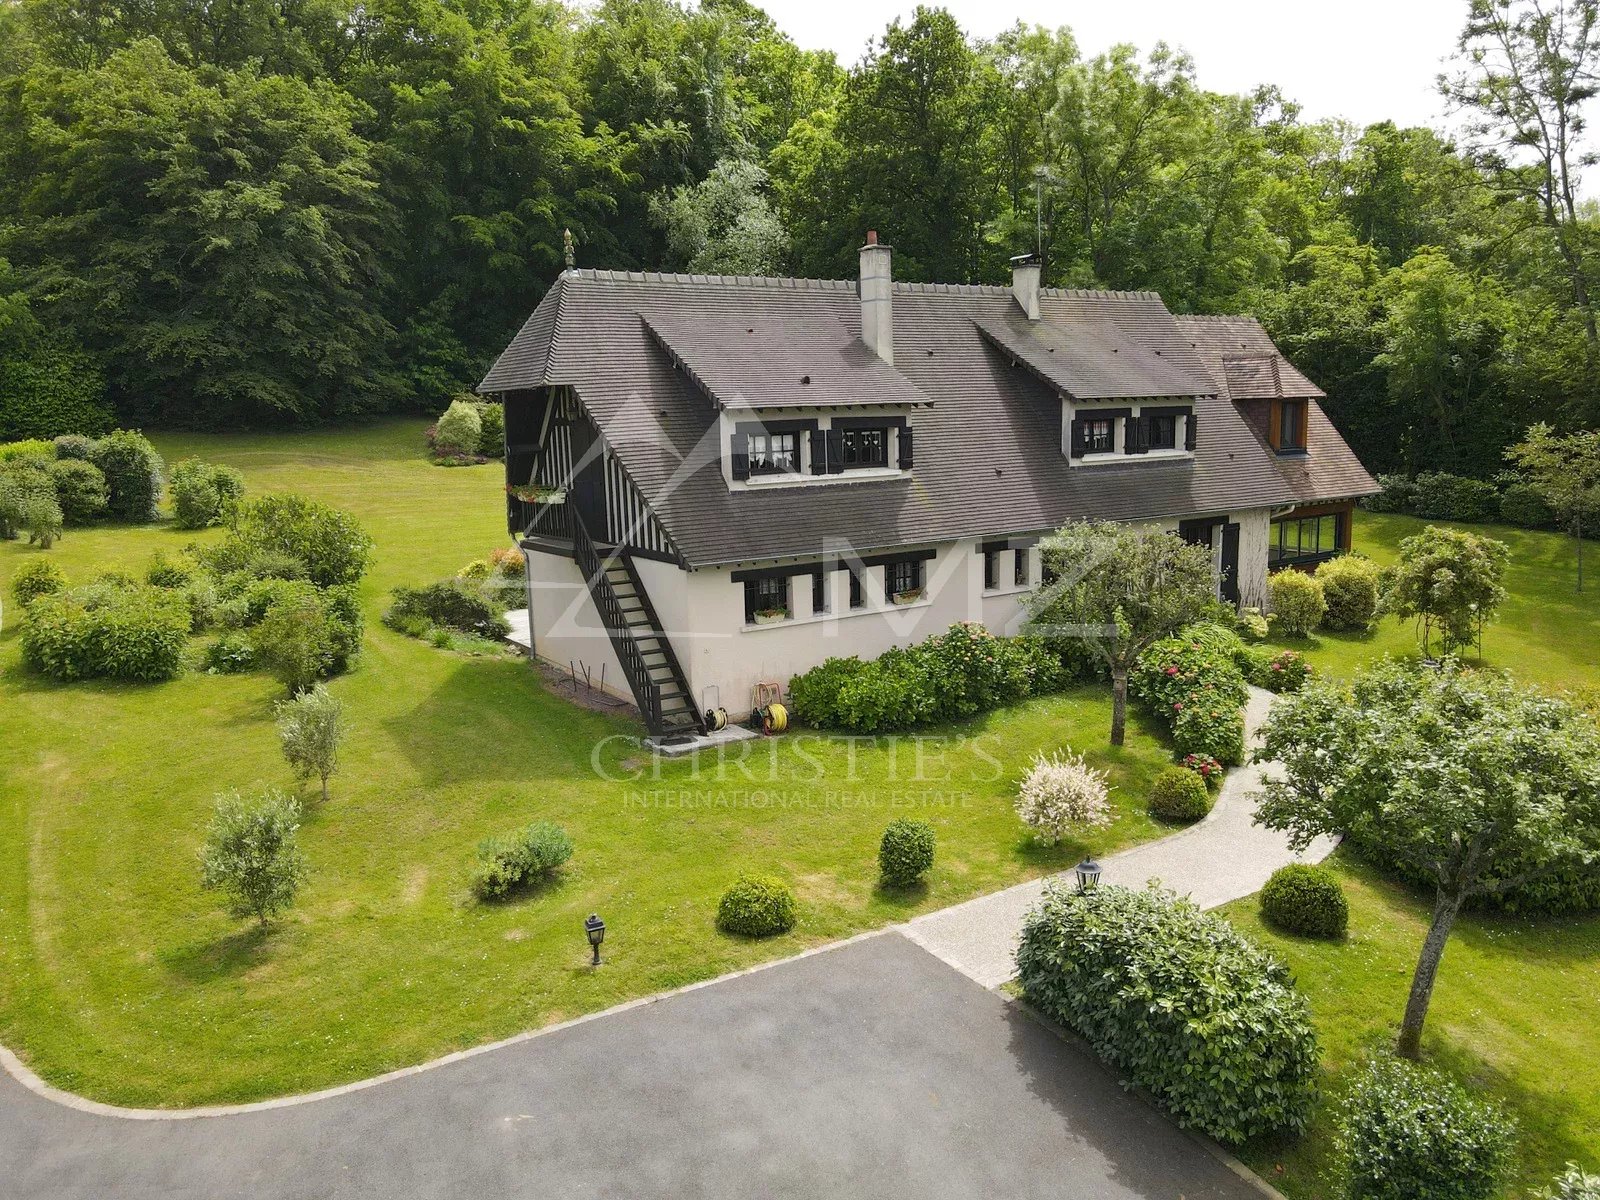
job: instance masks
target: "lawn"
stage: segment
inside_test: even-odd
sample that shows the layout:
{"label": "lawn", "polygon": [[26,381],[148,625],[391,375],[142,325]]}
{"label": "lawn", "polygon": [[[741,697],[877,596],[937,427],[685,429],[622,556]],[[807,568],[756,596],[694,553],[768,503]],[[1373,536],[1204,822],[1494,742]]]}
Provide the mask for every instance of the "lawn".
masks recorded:
{"label": "lawn", "polygon": [[[1592,574],[1583,593],[1576,592],[1576,561],[1571,537],[1499,525],[1470,525],[1459,527],[1494,537],[1510,545],[1512,556],[1504,582],[1510,595],[1483,638],[1483,663],[1509,670],[1523,680],[1552,688],[1600,686],[1600,579]],[[1417,643],[1413,622],[1387,618],[1366,635],[1317,633],[1308,639],[1275,638],[1278,644],[1304,652],[1315,668],[1345,676],[1364,663],[1387,654],[1416,655]],[[1400,541],[1435,523],[1408,516],[1357,512],[1353,548],[1386,567],[1397,558]],[[1585,560],[1600,563],[1600,544],[1589,540]]]}
{"label": "lawn", "polygon": [[[1447,946],[1427,1025],[1424,1055],[1481,1094],[1493,1095],[1511,1110],[1520,1126],[1516,1195],[1532,1197],[1569,1160],[1600,1168],[1600,1013],[1600,919],[1591,916],[1536,920],[1483,914],[1462,919]],[[1425,900],[1341,852],[1334,859],[1352,908],[1348,939],[1334,944],[1280,934],[1260,921],[1255,897],[1225,907],[1224,916],[1287,960],[1310,999],[1327,1073],[1323,1098],[1309,1135],[1295,1143],[1251,1146],[1244,1156],[1251,1166],[1294,1199],[1340,1195],[1328,1174],[1333,1165],[1331,1108],[1367,1052],[1391,1048],[1429,918]]]}
{"label": "lawn", "polygon": [[[1569,1159],[1600,1170],[1600,1011],[1600,916],[1536,920],[1478,913],[1461,919],[1447,947],[1426,1030],[1425,1055],[1478,1092],[1494,1096],[1510,1109],[1521,1127],[1515,1195],[1532,1196]],[[1310,999],[1327,1069],[1325,1097],[1308,1136],[1294,1143],[1252,1146],[1245,1159],[1294,1200],[1338,1196],[1332,1177],[1332,1106],[1366,1052],[1391,1047],[1428,921],[1430,900],[1384,878],[1344,852],[1334,858],[1351,903],[1351,933],[1345,942],[1332,944],[1281,935],[1260,922],[1254,897],[1226,907],[1223,914],[1286,958]],[[1465,526],[1508,542],[1513,552],[1505,583],[1511,596],[1483,639],[1483,663],[1545,688],[1600,688],[1600,585],[1578,595],[1573,544],[1567,537],[1500,526]],[[1307,643],[1280,638],[1280,644],[1301,649],[1319,670],[1347,675],[1376,657],[1417,653],[1412,625],[1388,620],[1367,636],[1318,634]],[[1358,513],[1355,548],[1384,564],[1395,560],[1399,542],[1429,524],[1414,517]]]}
{"label": "lawn", "polygon": [[[265,676],[188,676],[164,685],[52,684],[22,670],[14,621],[0,636],[0,1038],[55,1085],[117,1104],[172,1106],[257,1099],[353,1080],[761,961],[980,894],[1160,833],[1143,812],[1144,785],[1169,757],[1149,728],[1135,724],[1122,751],[1106,746],[1110,702],[1101,688],[1085,688],[943,731],[915,747],[801,735],[752,744],[748,760],[654,766],[627,742],[636,727],[554,697],[520,659],[457,655],[389,632],[377,622],[389,587],[443,577],[504,540],[498,467],[439,469],[420,456],[422,421],[397,421],[340,433],[157,438],[169,462],[189,453],[242,468],[253,491],[299,490],[353,511],[378,541],[364,593],[369,635],[356,670],[335,682],[354,728],[330,804],[310,804],[301,838],[312,876],[293,914],[267,932],[228,918],[198,886],[197,852],[216,792],[291,786],[271,724],[279,687]],[[1027,840],[1010,807],[1016,777],[1033,752],[1069,744],[1112,773],[1120,818],[1092,842],[1043,851]],[[479,839],[543,817],[564,823],[579,848],[559,884],[506,905],[479,906],[465,892],[466,873]],[[727,882],[745,867],[779,874],[797,889],[802,917],[795,933],[762,944],[729,938],[713,929],[714,904]],[[75,581],[110,568],[139,572],[157,549],[177,550],[195,536],[163,526],[73,531],[50,553]],[[925,815],[938,829],[939,857],[926,886],[904,896],[876,888],[876,840],[891,817]],[[581,920],[595,910],[607,920],[606,965],[589,970]],[[37,549],[0,542],[0,588]]]}

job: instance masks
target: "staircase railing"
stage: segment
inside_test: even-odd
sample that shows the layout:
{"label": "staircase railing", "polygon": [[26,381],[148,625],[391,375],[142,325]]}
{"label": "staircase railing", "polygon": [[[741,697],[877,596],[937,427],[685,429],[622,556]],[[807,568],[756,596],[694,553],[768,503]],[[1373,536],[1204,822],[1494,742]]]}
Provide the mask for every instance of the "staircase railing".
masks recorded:
{"label": "staircase railing", "polygon": [[605,571],[605,565],[581,517],[575,511],[569,516],[575,563],[586,579],[590,593],[650,733],[658,735],[664,732],[660,688],[651,678],[615,591]]}
{"label": "staircase railing", "polygon": [[624,548],[619,548],[618,560],[625,570],[632,587],[638,598],[649,626],[658,635],[665,658],[665,664],[671,673],[673,680],[689,707],[689,713],[700,732],[706,732],[702,716],[695,705],[690,686],[679,661],[668,640],[668,636],[660,621],[646,588],[637,570],[631,554]]}

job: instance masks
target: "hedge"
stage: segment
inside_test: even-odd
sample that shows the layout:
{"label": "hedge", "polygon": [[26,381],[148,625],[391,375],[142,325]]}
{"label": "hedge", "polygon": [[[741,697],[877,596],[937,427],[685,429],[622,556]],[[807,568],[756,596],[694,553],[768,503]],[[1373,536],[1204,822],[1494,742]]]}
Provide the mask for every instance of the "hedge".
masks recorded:
{"label": "hedge", "polygon": [[813,726],[871,733],[899,730],[974,715],[1035,695],[1058,691],[1070,681],[1070,673],[1058,654],[1038,638],[999,638],[977,622],[961,622],[910,647],[890,649],[876,659],[832,658],[790,680],[789,703],[795,715]]}
{"label": "hedge", "polygon": [[128,521],[147,522],[155,519],[162,486],[163,461],[149,440],[136,431],[116,430],[98,441],[92,451],[91,461],[104,475],[109,491],[108,511],[111,516]]}
{"label": "hedge", "polygon": [[413,636],[424,636],[433,627],[443,627],[490,638],[504,637],[509,631],[502,604],[485,588],[475,587],[462,579],[456,578],[416,588],[400,587],[393,590],[393,599],[383,621],[389,627]]}
{"label": "hedge", "polygon": [[1235,1145],[1257,1135],[1303,1130],[1314,1099],[1319,1053],[1308,1007],[1284,964],[1191,902],[1155,888],[1138,891],[1110,885],[1080,895],[1049,884],[1043,900],[1026,918],[1016,962],[1027,1000],[1045,1014],[1084,1037],[1097,1054],[1155,1097],[1181,1126],[1197,1128],[1219,1140]]}
{"label": "hedge", "polygon": [[91,356],[56,339],[40,336],[36,339],[9,338],[0,344],[0,441],[27,438],[50,438],[64,434],[99,434],[109,429],[114,421],[111,407],[106,399],[104,379]]}

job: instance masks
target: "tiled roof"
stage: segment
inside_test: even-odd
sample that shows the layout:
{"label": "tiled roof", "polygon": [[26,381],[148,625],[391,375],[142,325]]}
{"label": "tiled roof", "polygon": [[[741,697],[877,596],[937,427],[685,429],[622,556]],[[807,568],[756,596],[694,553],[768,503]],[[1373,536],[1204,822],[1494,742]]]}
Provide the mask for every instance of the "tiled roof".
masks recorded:
{"label": "tiled roof", "polygon": [[724,316],[654,311],[643,317],[647,328],[719,407],[727,409],[794,409],[868,404],[927,405],[931,400],[862,342],[856,330],[848,327],[830,310],[821,308],[777,318],[752,313],[730,319]]}
{"label": "tiled roof", "polygon": [[[1061,451],[1061,410],[1056,390],[978,328],[1012,329],[1018,309],[1008,287],[895,284],[893,295],[895,373],[934,404],[913,416],[916,457],[912,478],[731,491],[702,441],[718,420],[716,408],[649,330],[692,322],[733,329],[815,328],[828,318],[852,334],[859,329],[859,304],[853,282],[682,276],[580,270],[565,272],[479,387],[488,393],[559,384],[572,385],[691,567],[820,555],[843,539],[858,550],[1044,531],[1079,517],[1133,519],[1207,515],[1368,494],[1377,487],[1316,405],[1312,405],[1308,456],[1285,460],[1272,453],[1220,386],[1220,349],[1195,331],[1213,322],[1174,318],[1154,294],[1042,290],[1042,320],[1052,326],[1107,322],[1135,345],[1157,348],[1188,381],[1202,376],[1212,384],[1195,402],[1199,433],[1195,458],[1070,468]],[[1248,345],[1266,335],[1254,321],[1225,331]],[[750,356],[753,370],[761,370],[766,347]],[[843,392],[862,403],[863,391]]]}
{"label": "tiled roof", "polygon": [[1158,307],[1163,318],[1167,311],[1151,293],[1147,299],[1133,296],[1117,304],[1095,304],[1091,310],[1060,315],[1051,320],[1029,321],[1016,304],[1002,317],[974,319],[979,330],[996,346],[1072,399],[1087,400],[1190,396],[1216,394],[1217,385],[1197,361],[1192,348],[1180,339],[1169,318],[1144,321],[1125,331],[1123,324],[1147,314],[1142,310]]}

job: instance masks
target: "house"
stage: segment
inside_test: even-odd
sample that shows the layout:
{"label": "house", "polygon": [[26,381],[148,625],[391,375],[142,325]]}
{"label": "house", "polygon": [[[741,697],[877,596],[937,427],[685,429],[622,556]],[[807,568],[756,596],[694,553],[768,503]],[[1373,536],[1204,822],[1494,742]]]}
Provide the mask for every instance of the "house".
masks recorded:
{"label": "house", "polygon": [[1219,597],[1264,608],[1268,569],[1312,563],[1349,548],[1352,501],[1378,489],[1319,407],[1322,393],[1287,361],[1251,318],[1173,316],[1156,293],[1041,289],[1036,259],[1017,258],[1011,287],[893,283],[890,248],[869,234],[854,281],[699,276],[567,269],[479,385],[505,402],[509,528],[526,552],[534,653],[563,667],[580,662],[618,694],[631,695],[654,734],[695,732],[707,706],[748,711],[754,684],[787,679],[833,655],[873,656],[969,619],[1012,633],[1040,576],[1038,539],[1076,517],[1152,522],[1213,548]]}

